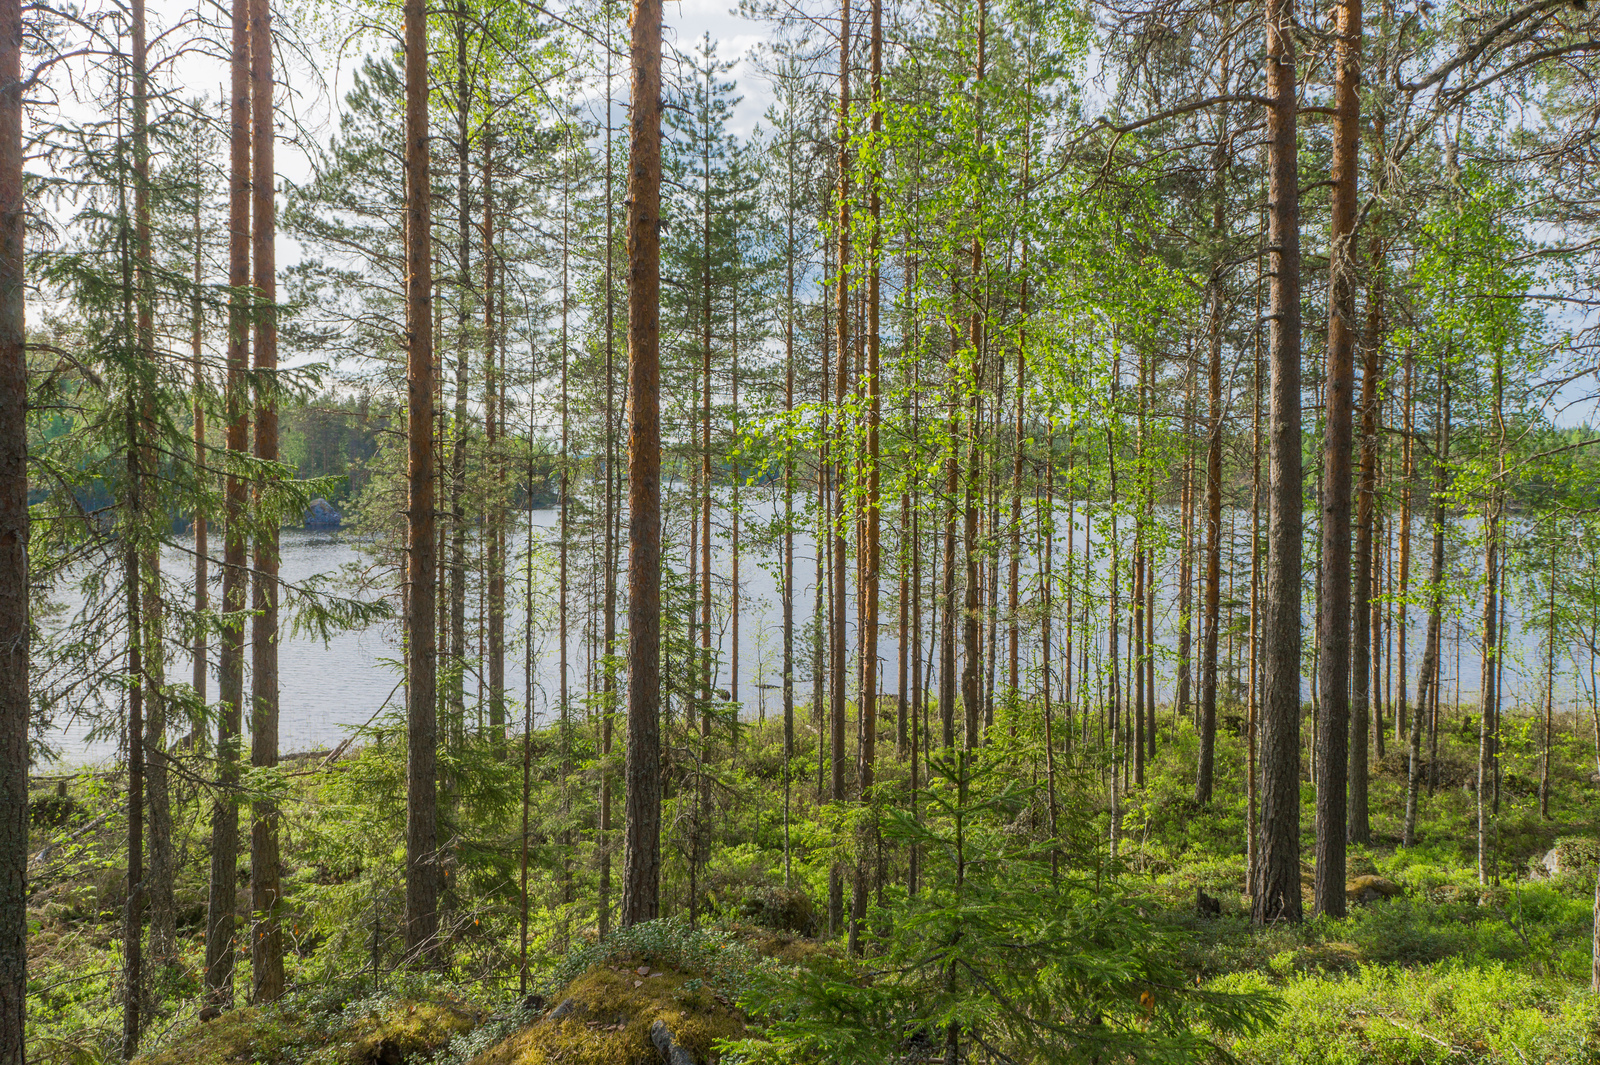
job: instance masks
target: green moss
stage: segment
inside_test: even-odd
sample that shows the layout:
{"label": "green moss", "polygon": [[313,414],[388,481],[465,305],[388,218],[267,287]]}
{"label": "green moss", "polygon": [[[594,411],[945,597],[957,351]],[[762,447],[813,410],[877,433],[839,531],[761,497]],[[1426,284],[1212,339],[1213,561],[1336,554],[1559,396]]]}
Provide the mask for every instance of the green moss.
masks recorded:
{"label": "green moss", "polygon": [[447,995],[428,998],[379,998],[362,1000],[322,1012],[292,1000],[272,1007],[237,1009],[190,1029],[166,1047],[137,1061],[142,1065],[374,1065],[428,1060],[458,1035],[474,1028],[480,1017],[468,1004]]}
{"label": "green moss", "polygon": [[413,1000],[396,1001],[385,1009],[361,1014],[327,1046],[307,1059],[305,1065],[365,1065],[370,1062],[425,1060],[442,1049],[457,1035],[470,1031],[479,1022],[478,1014],[465,1004],[453,999]]}
{"label": "green moss", "polygon": [[135,1060],[145,1065],[249,1065],[259,1062],[274,1065],[287,1060],[284,1051],[299,1042],[304,1035],[292,1019],[276,1009],[265,1010],[251,1007],[227,1012],[217,1019],[201,1024],[185,1033],[165,1049]]}
{"label": "green moss", "polygon": [[571,982],[557,1001],[572,1000],[571,1009],[559,1020],[539,1020],[475,1058],[471,1065],[544,1065],[557,1062],[567,1065],[656,1065],[659,1055],[650,1038],[650,1030],[657,1020],[664,1023],[676,1041],[701,1062],[715,1062],[714,1044],[719,1040],[735,1038],[744,1032],[743,1018],[713,985],[683,972],[635,964],[638,959],[593,966]]}

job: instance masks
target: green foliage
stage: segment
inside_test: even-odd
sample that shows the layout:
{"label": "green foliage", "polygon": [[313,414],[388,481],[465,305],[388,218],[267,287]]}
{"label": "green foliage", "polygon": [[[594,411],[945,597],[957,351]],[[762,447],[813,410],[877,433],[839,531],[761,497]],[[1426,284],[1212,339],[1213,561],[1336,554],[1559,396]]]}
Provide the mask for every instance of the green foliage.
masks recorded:
{"label": "green foliage", "polygon": [[1477,966],[1446,960],[1437,964],[1406,967],[1364,966],[1349,976],[1327,976],[1317,973],[1292,974],[1277,983],[1258,973],[1244,973],[1211,981],[1211,988],[1239,993],[1260,992],[1274,986],[1287,1007],[1274,1025],[1244,1035],[1222,1036],[1219,1041],[1242,1062],[1281,1065],[1405,1065],[1441,1062],[1521,1063],[1535,1061],[1581,1063],[1599,1061],[1600,998],[1497,965]]}
{"label": "green foliage", "polygon": [[543,977],[544,986],[554,993],[592,967],[633,960],[656,967],[670,968],[706,983],[731,999],[750,993],[757,981],[783,979],[786,974],[770,961],[759,956],[747,943],[729,931],[693,929],[682,918],[666,918],[616,929],[602,941],[575,948]]}
{"label": "green foliage", "polygon": [[869,918],[873,951],[864,962],[825,962],[759,985],[742,1000],[749,1012],[767,1021],[761,1031],[733,1048],[753,1061],[880,1062],[915,1049],[967,1045],[1038,1062],[1205,1060],[1217,1047],[1198,1032],[1251,1032],[1275,1016],[1271,995],[1210,990],[1192,985],[1178,965],[1175,940],[1112,880],[1059,869],[1064,857],[1052,841],[1038,842],[1007,828],[1026,805],[1026,789],[1001,777],[998,762],[973,764],[965,753],[939,758],[926,821],[896,815],[890,835],[920,848],[927,857],[926,882],[918,893],[901,897]]}

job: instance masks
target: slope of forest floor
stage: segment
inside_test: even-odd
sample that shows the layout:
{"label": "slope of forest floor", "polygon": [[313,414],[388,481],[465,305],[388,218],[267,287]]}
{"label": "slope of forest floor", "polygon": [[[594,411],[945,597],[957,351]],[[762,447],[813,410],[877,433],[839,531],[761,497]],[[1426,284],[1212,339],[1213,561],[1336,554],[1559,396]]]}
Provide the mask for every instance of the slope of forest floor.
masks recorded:
{"label": "slope of forest floor", "polygon": [[[664,1060],[653,1030],[660,1019],[695,1062],[715,1059],[718,1040],[761,1035],[772,1018],[821,1008],[818,989],[880,986],[898,947],[884,928],[906,910],[909,849],[885,808],[865,963],[850,962],[843,934],[828,936],[829,871],[852,854],[857,828],[816,797],[815,734],[800,728],[786,821],[779,725],[748,727],[721,752],[725,768],[699,788],[676,786],[667,800],[663,908],[674,919],[595,941],[599,859],[589,831],[600,764],[581,729],[564,745],[552,731],[532,738],[528,990],[519,974],[521,763],[493,741],[467,742],[452,763],[455,850],[446,972],[410,974],[397,964],[403,750],[381,725],[339,762],[287,761],[282,774],[291,994],[279,1005],[237,1009],[210,1023],[198,1023],[210,801],[193,782],[174,784],[177,956],[151,963],[144,1047],[149,1065],[430,1062],[483,1065]],[[1173,1005],[1189,1030],[1247,1062],[1600,1062],[1600,999],[1589,992],[1600,787],[1593,736],[1577,721],[1556,729],[1548,820],[1540,815],[1538,738],[1532,719],[1509,717],[1492,837],[1495,877],[1480,885],[1476,870],[1476,729],[1470,715],[1450,713],[1440,733],[1439,787],[1422,797],[1417,846],[1400,847],[1405,790],[1402,748],[1391,740],[1372,766],[1372,845],[1350,848],[1350,916],[1258,929],[1248,924],[1242,742],[1230,733],[1219,738],[1217,798],[1204,810],[1192,802],[1195,736],[1164,723],[1146,785],[1126,794],[1116,860],[1108,854],[1106,768],[1069,754],[1059,760],[1057,859],[1093,891],[1127,900],[1133,919],[1151,921],[1167,962],[1199,993],[1235,993],[1267,1007],[1271,1023],[1215,1021],[1192,1003]],[[119,1043],[126,827],[117,774],[88,772],[37,781],[30,869],[30,1061],[71,1065],[116,1061]],[[974,787],[969,839],[1044,834],[1046,773],[1024,734]],[[890,724],[882,738],[885,807],[903,799],[909,775]],[[1308,915],[1314,786],[1305,780],[1301,820]],[[921,899],[941,897],[936,854],[925,846]],[[689,929],[688,857],[695,852],[694,930]],[[238,955],[240,1004],[249,985],[249,954]],[[246,906],[249,873],[241,868],[239,905]],[[902,1042],[915,1061],[920,1028]],[[723,1060],[761,1057],[750,1045]]]}

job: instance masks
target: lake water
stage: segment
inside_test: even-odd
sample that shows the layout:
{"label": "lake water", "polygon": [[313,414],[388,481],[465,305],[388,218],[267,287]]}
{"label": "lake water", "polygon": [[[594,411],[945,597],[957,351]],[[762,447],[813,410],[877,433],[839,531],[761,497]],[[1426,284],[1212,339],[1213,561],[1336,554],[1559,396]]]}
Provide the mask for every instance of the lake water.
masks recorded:
{"label": "lake water", "polygon": [[[286,752],[328,749],[382,712],[401,709],[399,625],[392,621],[321,638],[286,634],[281,645],[281,747]],[[530,533],[536,550],[533,565],[535,597],[531,671],[532,715],[542,723],[558,712],[559,677],[556,630],[555,509],[520,514],[521,526],[509,537],[512,575],[507,587],[507,715],[519,721],[528,692],[523,581]],[[740,577],[739,699],[746,717],[781,713],[782,620],[777,545],[762,546],[751,534],[782,510],[769,489],[745,492]],[[282,577],[293,583],[359,565],[371,572],[377,561],[361,545],[335,533],[288,529],[282,535]],[[594,584],[585,565],[596,545],[587,537],[572,544],[569,585],[569,687],[576,706],[591,674],[592,640],[578,629],[596,617]],[[816,568],[812,536],[799,533],[795,545],[796,699],[809,700],[811,658],[808,640]],[[897,682],[898,584],[891,548],[899,525],[898,504],[886,508],[880,643],[883,689],[892,693]],[[725,509],[714,509],[714,640],[719,656],[718,689],[729,688],[731,667],[727,603],[731,562]],[[117,736],[95,736],[91,718],[58,719],[48,734],[65,764],[105,763],[118,756]],[[1513,624],[1513,655],[1507,667],[1507,701],[1520,691],[1531,701],[1543,687],[1543,638]],[[1177,623],[1176,566],[1168,559],[1157,594],[1156,636],[1170,651]],[[1477,692],[1476,607],[1471,605],[1463,622],[1459,675],[1463,701],[1471,701]],[[468,600],[469,704],[481,696],[476,618],[480,616],[481,594],[475,587]],[[1240,512],[1236,584],[1231,593],[1239,614],[1248,608],[1248,512]],[[1455,693],[1454,621],[1446,621],[1445,698]],[[163,567],[176,581],[193,568],[192,555],[174,548],[165,553]],[[193,672],[186,649],[176,646],[166,669],[170,680],[187,680]],[[931,579],[939,556],[931,525],[924,524],[924,580]],[[102,729],[119,711],[117,691],[103,688],[98,709]],[[686,571],[686,535],[669,529],[668,546],[680,571]],[[1412,688],[1423,639],[1422,618],[1414,611],[1411,644]],[[1169,698],[1174,664],[1171,655],[1157,665],[1159,699]],[[1571,662],[1558,658],[1558,699],[1572,698]],[[1067,511],[1058,514],[1057,573],[1064,563]],[[1032,598],[1036,577],[1031,558],[1024,564],[1024,599]],[[930,600],[925,584],[923,634],[924,648],[932,638]],[[1082,513],[1074,514],[1074,542],[1081,553],[1085,538]],[[848,647],[855,648],[855,609],[847,610]],[[1244,638],[1235,640],[1234,655],[1243,680]],[[214,605],[220,598],[219,567],[212,566]],[[62,593],[68,616],[80,600]],[[1107,530],[1098,525],[1093,542],[1100,548]],[[1414,540],[1414,556],[1420,563],[1426,545]],[[478,546],[469,545],[469,571],[476,563]],[[1108,560],[1103,552],[1095,570],[1104,577]],[[1030,662],[1038,653],[1036,638],[1026,648]],[[1060,677],[1058,649],[1053,675]],[[208,689],[216,696],[214,671]]]}

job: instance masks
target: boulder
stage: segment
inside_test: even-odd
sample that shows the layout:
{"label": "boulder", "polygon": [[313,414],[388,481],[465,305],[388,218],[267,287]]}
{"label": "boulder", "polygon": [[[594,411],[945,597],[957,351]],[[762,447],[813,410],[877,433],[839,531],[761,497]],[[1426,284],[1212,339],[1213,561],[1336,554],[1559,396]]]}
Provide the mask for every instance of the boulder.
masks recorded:
{"label": "boulder", "polygon": [[709,975],[655,965],[636,955],[623,962],[598,962],[566,986],[555,1009],[472,1057],[470,1065],[549,1065],[553,1062],[661,1062],[665,1065],[698,1065],[715,1060],[716,1041],[744,1035],[744,1017],[711,985]]}
{"label": "boulder", "polygon": [[342,522],[342,514],[324,499],[318,498],[312,500],[307,509],[305,517],[305,527],[310,528],[339,528]]}
{"label": "boulder", "polygon": [[1347,899],[1358,903],[1367,904],[1383,899],[1396,897],[1404,894],[1404,888],[1392,881],[1378,875],[1361,875],[1348,881],[1346,887]]}
{"label": "boulder", "polygon": [[1593,840],[1580,837],[1558,839],[1553,847],[1547,851],[1537,864],[1547,876],[1555,876],[1592,873],[1600,856],[1600,845]]}
{"label": "boulder", "polygon": [[664,1021],[657,1018],[650,1027],[650,1036],[652,1043],[664,1060],[670,1065],[696,1065],[694,1057],[685,1049],[677,1043]]}
{"label": "boulder", "polygon": [[738,904],[738,914],[743,919],[771,929],[807,936],[815,933],[818,922],[817,908],[807,893],[798,889],[777,887],[762,887],[751,890]]}

